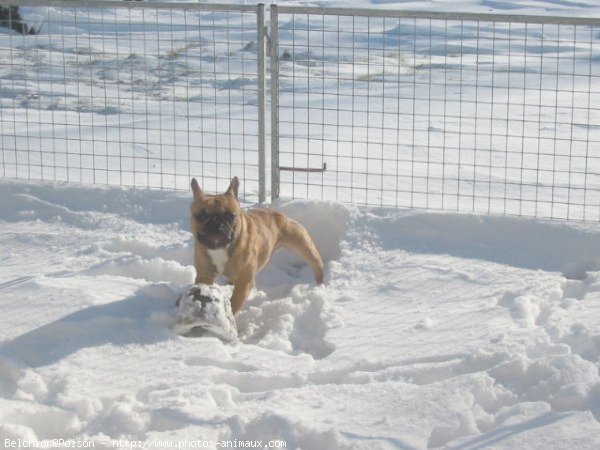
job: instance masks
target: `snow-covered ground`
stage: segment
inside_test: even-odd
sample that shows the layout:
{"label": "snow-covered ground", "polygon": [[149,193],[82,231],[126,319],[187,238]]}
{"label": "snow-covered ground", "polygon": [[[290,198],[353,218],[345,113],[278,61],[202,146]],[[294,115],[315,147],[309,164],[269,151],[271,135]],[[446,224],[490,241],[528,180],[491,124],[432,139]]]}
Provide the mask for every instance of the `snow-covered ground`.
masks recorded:
{"label": "snow-covered ground", "polygon": [[355,208],[320,202],[283,202],[276,206],[307,225],[327,261],[327,285],[313,287],[309,269],[281,252],[259,276],[256,289],[238,318],[240,343],[225,344],[215,338],[187,339],[171,332],[176,294],[193,279],[191,235],[186,231],[188,194],[113,188],[93,188],[2,182],[0,186],[1,248],[0,299],[3,325],[0,329],[0,436],[25,439],[86,438],[102,443],[114,438],[170,440],[285,440],[289,448],[315,449],[376,448],[482,448],[596,448],[600,442],[600,302],[600,228],[523,219],[412,212],[391,209]]}
{"label": "snow-covered ground", "polygon": [[[583,0],[579,1],[567,0],[526,0],[522,1],[514,0],[325,0],[319,1],[291,0],[274,2],[265,2],[289,5],[307,5],[373,8],[383,9],[400,9],[416,11],[436,11],[492,13],[570,16],[579,17],[597,17],[600,12],[600,5],[594,0]],[[235,3],[235,0],[229,0],[228,3]],[[254,2],[246,1],[245,3],[254,4]]]}
{"label": "snow-covered ground", "polygon": [[[141,442],[151,448],[192,447],[196,441],[260,440],[303,450],[460,448],[597,449],[600,445],[600,225],[483,215],[467,215],[349,206],[328,202],[283,200],[275,206],[303,223],[313,235],[326,263],[326,286],[314,287],[309,269],[282,251],[259,276],[250,299],[237,317],[240,341],[229,345],[214,338],[188,339],[172,333],[175,298],[193,278],[191,234],[186,229],[190,193],[116,187],[79,186],[1,179],[0,185],[0,448],[9,440],[88,439],[100,447],[128,448]],[[255,91],[227,83],[224,64],[235,60],[239,74],[251,73],[254,62],[241,48],[227,49],[211,44],[206,51],[231,51],[232,58],[194,59],[189,47],[169,49],[170,40],[143,42],[148,58],[80,42],[70,14],[50,8],[48,17],[57,17],[65,38],[37,36],[34,46],[13,34],[0,34],[0,49],[21,46],[6,55],[27,61],[28,72],[13,73],[10,66],[0,64],[3,176],[185,188],[195,170],[202,170],[207,191],[225,190],[230,175],[242,175],[245,198],[255,198],[257,186],[255,135],[245,142],[241,128],[229,144],[239,153],[218,154],[220,136],[231,132],[208,120],[187,135],[186,102],[179,96],[182,85],[196,94],[190,101],[209,104],[202,115],[216,115],[220,107],[242,124],[255,121]],[[596,1],[396,1],[363,0],[356,2],[289,2],[285,3],[440,10],[600,16]],[[190,84],[167,76],[200,70],[210,60],[217,78]],[[210,147],[203,156],[211,167],[176,164],[190,159],[187,145]],[[90,89],[105,89],[107,96],[88,103]],[[220,105],[223,82],[233,106]],[[84,15],[77,24],[88,31],[95,21]],[[30,154],[10,148],[26,144],[40,149]],[[67,69],[62,73],[48,70],[63,60]],[[135,51],[141,42],[125,39]],[[76,81],[80,73],[92,86]],[[110,46],[114,37],[97,41]],[[239,43],[252,38],[241,33]]]}

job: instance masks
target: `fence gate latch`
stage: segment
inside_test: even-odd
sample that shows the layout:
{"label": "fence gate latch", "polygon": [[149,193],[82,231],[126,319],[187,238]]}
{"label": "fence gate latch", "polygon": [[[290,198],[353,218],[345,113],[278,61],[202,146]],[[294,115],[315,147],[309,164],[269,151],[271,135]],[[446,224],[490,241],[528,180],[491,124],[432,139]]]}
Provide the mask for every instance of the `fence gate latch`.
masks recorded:
{"label": "fence gate latch", "polygon": [[284,166],[280,166],[279,169],[281,171],[302,172],[315,173],[322,173],[326,171],[327,167],[325,161],[322,166],[322,168],[305,168]]}

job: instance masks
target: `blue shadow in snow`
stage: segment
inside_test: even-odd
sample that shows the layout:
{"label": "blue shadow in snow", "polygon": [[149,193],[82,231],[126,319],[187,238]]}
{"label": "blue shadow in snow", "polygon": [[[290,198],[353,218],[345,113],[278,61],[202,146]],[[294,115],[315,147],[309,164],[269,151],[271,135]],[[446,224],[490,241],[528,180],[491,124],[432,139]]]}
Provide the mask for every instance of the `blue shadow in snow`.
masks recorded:
{"label": "blue shadow in snow", "polygon": [[500,427],[490,432],[472,439],[457,446],[449,447],[450,450],[476,450],[488,447],[512,436],[537,428],[547,426],[564,419],[574,413],[565,413],[549,412],[517,424]]}
{"label": "blue shadow in snow", "polygon": [[385,249],[400,249],[420,253],[447,254],[464,258],[481,259],[522,268],[562,272],[565,277],[575,279],[584,279],[587,271],[600,269],[600,234],[597,230],[589,230],[581,226],[572,226],[565,222],[552,222],[546,220],[509,216],[403,211],[383,209],[373,210],[363,225],[372,235],[377,237],[379,245]]}
{"label": "blue shadow in snow", "polygon": [[[174,296],[165,295],[162,299],[149,293],[148,288],[143,288],[127,299],[106,304],[91,306],[63,317],[3,343],[0,347],[0,355],[4,356],[32,367],[38,367],[52,364],[82,349],[111,344],[117,346],[132,344],[151,344],[173,338],[174,333],[165,326],[152,320],[151,316],[158,312],[169,313],[174,306],[175,300]],[[166,288],[159,291],[167,293]]]}

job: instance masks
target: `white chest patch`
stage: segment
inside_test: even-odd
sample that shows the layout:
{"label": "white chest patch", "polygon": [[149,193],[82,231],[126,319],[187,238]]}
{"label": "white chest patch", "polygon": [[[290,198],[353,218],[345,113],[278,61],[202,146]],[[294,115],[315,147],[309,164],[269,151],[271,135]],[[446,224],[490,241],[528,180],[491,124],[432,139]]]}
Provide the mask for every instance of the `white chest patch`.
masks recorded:
{"label": "white chest patch", "polygon": [[229,258],[228,254],[226,249],[222,249],[212,250],[207,249],[208,254],[219,275],[223,275],[224,268]]}

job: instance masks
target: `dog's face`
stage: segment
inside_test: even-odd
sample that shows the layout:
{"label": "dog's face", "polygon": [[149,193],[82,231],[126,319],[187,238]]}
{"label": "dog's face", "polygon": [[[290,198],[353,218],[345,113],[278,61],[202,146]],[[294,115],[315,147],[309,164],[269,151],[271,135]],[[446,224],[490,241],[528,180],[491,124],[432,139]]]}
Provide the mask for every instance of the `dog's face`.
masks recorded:
{"label": "dog's face", "polygon": [[196,240],[207,249],[212,250],[225,248],[235,240],[239,222],[240,206],[237,198],[239,185],[238,177],[234,177],[228,189],[224,194],[216,195],[207,195],[201,189],[196,179],[192,179],[193,201],[190,208],[191,217],[190,226]]}

